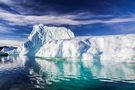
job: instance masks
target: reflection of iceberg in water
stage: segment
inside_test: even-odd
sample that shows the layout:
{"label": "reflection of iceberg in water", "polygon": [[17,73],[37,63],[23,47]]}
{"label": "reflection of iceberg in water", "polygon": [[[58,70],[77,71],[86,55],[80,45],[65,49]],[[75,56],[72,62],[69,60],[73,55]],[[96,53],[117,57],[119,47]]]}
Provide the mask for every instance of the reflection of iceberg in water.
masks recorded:
{"label": "reflection of iceberg in water", "polygon": [[111,63],[109,62],[104,63],[101,67],[98,67],[95,65],[91,67],[91,71],[94,77],[101,79],[99,80],[103,80],[105,79],[109,81],[116,81],[131,82],[135,82],[134,80],[135,78],[135,71],[134,67],[135,69],[135,64],[127,63],[115,63],[111,62]]}
{"label": "reflection of iceberg in water", "polygon": [[[30,85],[28,81],[29,81],[29,80],[26,75],[27,75],[27,71],[24,71],[24,61],[22,60],[18,57],[9,56],[7,57],[0,57],[0,90],[27,90],[25,86],[29,87],[28,86]],[[20,88],[24,87],[23,88],[23,89]]]}
{"label": "reflection of iceberg in water", "polygon": [[24,61],[22,60],[18,57],[9,56],[7,57],[0,57],[0,71],[9,70],[10,70],[17,68],[25,66],[24,65],[24,63],[21,63]]}
{"label": "reflection of iceberg in water", "polygon": [[95,62],[87,61],[84,60],[76,62],[72,62],[61,60],[46,60],[38,58],[32,61],[34,63],[29,63],[32,70],[33,68],[33,73],[39,74],[42,78],[47,84],[51,84],[53,82],[66,81],[66,80],[69,81],[72,79],[80,80],[85,81],[95,80],[111,82],[116,81],[135,83],[135,81],[133,81],[135,78],[135,68],[134,70],[135,64],[125,63],[106,62],[101,64],[99,61]]}

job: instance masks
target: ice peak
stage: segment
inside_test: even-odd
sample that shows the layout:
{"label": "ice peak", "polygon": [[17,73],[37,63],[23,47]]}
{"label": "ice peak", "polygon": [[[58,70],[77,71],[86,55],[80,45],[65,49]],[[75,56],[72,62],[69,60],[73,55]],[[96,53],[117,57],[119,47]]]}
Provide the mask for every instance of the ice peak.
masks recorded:
{"label": "ice peak", "polygon": [[55,41],[55,40],[59,40],[70,39],[75,37],[73,32],[71,30],[64,27],[49,26],[46,26],[42,24],[36,24],[38,25],[34,25],[33,28],[33,29],[28,38],[28,43],[27,41],[24,45],[24,47],[28,47],[27,48],[35,50],[36,51],[28,50],[33,52],[29,52],[32,53],[37,52],[38,49],[44,44],[48,42]]}
{"label": "ice peak", "polygon": [[40,38],[44,38],[45,40],[45,42],[51,41],[55,40],[66,39],[74,38],[75,37],[74,34],[71,30],[64,27],[49,26],[48,26],[41,24],[37,24],[39,25],[35,25],[34,24],[33,29],[31,33],[28,38],[30,40],[32,40],[36,34],[39,38],[40,35]]}

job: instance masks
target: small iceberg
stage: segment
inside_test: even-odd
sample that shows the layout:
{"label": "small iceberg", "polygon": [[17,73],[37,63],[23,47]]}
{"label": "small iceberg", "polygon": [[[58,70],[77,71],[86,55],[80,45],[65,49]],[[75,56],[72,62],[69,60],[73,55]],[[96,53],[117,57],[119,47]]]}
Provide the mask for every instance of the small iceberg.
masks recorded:
{"label": "small iceberg", "polygon": [[2,46],[4,47],[0,47],[0,56],[14,56],[19,55],[19,52],[20,48],[18,47],[19,48],[15,47]]}
{"label": "small iceberg", "polygon": [[8,53],[2,52],[0,50],[0,56],[8,56]]}
{"label": "small iceberg", "polygon": [[3,47],[0,47],[0,56],[8,56],[8,53],[1,51],[2,49],[3,51]]}

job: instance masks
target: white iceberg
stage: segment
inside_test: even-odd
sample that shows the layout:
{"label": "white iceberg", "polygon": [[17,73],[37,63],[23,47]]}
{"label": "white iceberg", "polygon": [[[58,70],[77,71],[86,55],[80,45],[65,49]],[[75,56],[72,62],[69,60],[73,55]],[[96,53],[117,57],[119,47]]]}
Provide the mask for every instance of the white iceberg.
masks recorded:
{"label": "white iceberg", "polygon": [[79,37],[75,37],[75,36],[71,30],[63,27],[57,27],[45,26],[41,24],[37,25],[35,25],[31,34],[29,35],[28,40],[24,45],[20,55],[27,55],[39,57],[51,57],[70,58],[74,59],[93,60],[106,60],[127,61],[133,61],[135,58],[135,35],[130,34],[128,35],[117,35],[99,36],[91,36],[85,37],[87,36]]}
{"label": "white iceberg", "polygon": [[18,56],[20,53],[22,49],[21,48],[21,47],[16,48],[18,49],[12,49],[14,50],[7,51],[8,55],[13,56]]}
{"label": "white iceberg", "polygon": [[33,28],[33,30],[30,35],[29,34],[28,40],[25,44],[24,42],[24,47],[21,53],[22,54],[26,55],[30,55],[32,56],[36,54],[40,48],[42,46],[46,43],[48,42],[64,39],[68,39],[73,38],[75,37],[73,33],[74,32],[72,32],[68,29],[64,27],[53,27],[45,26],[41,24],[37,25],[36,24]]}

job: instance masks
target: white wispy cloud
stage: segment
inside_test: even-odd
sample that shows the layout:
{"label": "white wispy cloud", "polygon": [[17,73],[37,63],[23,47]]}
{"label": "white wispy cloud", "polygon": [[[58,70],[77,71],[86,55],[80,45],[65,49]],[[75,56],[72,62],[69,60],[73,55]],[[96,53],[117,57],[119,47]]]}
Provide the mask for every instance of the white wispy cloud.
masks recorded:
{"label": "white wispy cloud", "polygon": [[0,3],[7,5],[13,5],[14,1],[12,0],[0,0]]}
{"label": "white wispy cloud", "polygon": [[0,19],[4,20],[8,22],[9,22],[10,25],[21,25],[19,26],[31,25],[39,23],[48,24],[57,24],[62,25],[60,24],[76,25],[82,25],[91,24],[102,23],[106,24],[113,23],[118,23],[129,22],[133,22],[135,21],[135,17],[123,18],[116,18],[118,17],[114,18],[105,20],[99,19],[95,19],[81,20],[81,16],[80,19],[80,20],[75,19],[76,17],[80,17],[76,14],[77,15],[63,15],[57,16],[49,15],[41,16],[27,15],[23,15],[15,14],[7,12],[0,12]]}
{"label": "white wispy cloud", "polygon": [[13,34],[13,32],[14,34],[13,29],[15,30],[15,28],[11,28],[4,26],[0,24],[0,33],[3,34]]}
{"label": "white wispy cloud", "polygon": [[6,39],[8,40],[0,40],[0,46],[10,46],[19,47],[23,45],[23,41],[15,40],[10,40]]}
{"label": "white wispy cloud", "polygon": [[[7,21],[9,25],[18,25],[23,26],[32,25],[40,23],[47,24],[55,24],[62,25],[60,24],[77,25],[81,25],[94,24],[101,23],[105,24],[116,23],[131,22],[135,22],[135,16],[130,15],[130,17],[128,18],[113,17],[113,15],[95,15],[89,12],[75,12],[71,14],[61,15],[50,14],[48,15],[42,15],[38,16],[30,14],[30,15],[21,14],[22,13],[26,12],[28,13],[32,13],[31,9],[29,10],[28,10],[21,4],[23,3],[24,5],[24,3],[30,5],[32,4],[30,3],[28,4],[27,2],[29,1],[25,0],[20,0],[22,1],[16,0],[0,0],[0,3],[10,6],[10,9],[15,10],[20,13],[20,14],[15,14],[12,13],[8,11],[1,9],[0,10],[0,19]],[[107,19],[101,19],[103,18],[109,18]],[[36,10],[35,11],[36,13]]]}

